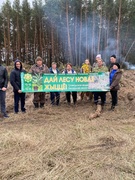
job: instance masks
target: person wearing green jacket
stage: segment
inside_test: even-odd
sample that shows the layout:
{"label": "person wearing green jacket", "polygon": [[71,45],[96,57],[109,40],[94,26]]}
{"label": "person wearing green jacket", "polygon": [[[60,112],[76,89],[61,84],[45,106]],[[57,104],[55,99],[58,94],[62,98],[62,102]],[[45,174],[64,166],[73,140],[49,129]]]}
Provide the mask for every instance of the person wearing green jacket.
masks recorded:
{"label": "person wearing green jacket", "polygon": [[[96,92],[92,93],[94,94],[94,102],[96,105],[99,104],[103,106],[104,106],[104,105],[106,101],[106,92],[102,92],[104,91],[100,92]],[[97,66],[94,68],[93,68],[92,72],[96,73],[103,72],[108,72],[108,70],[107,66],[103,65],[103,63],[102,59],[101,59],[97,61]],[[99,101],[99,96],[101,100],[101,102],[99,102]]]}

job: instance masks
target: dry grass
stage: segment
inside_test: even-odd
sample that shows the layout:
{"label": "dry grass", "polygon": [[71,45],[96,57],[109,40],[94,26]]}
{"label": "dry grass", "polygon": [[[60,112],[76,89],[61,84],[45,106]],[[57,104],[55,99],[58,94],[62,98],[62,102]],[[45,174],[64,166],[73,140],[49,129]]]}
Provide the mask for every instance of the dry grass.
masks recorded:
{"label": "dry grass", "polygon": [[[17,116],[12,113],[13,109],[12,104],[13,100],[11,91],[8,92],[8,110],[11,117],[0,122],[0,179],[5,180],[83,180],[131,180],[135,179],[135,116],[134,111],[131,111],[130,106],[125,106],[125,102],[121,97],[118,108],[113,112],[108,111],[110,104],[107,104],[102,114],[102,116],[91,121],[88,120],[88,114],[94,110],[93,103],[87,102],[78,102],[77,107],[72,106],[68,106],[62,101],[60,107],[51,107],[48,101],[45,108],[37,110],[34,109],[32,105],[32,96],[28,93],[26,102],[27,110],[26,114],[19,113]],[[108,97],[108,103],[110,101]]]}

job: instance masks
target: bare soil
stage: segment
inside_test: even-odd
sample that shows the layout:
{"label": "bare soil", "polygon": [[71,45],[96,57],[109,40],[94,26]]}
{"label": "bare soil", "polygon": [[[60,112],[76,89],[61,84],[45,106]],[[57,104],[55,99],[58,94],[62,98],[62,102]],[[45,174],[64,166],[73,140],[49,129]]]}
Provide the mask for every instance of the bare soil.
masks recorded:
{"label": "bare soil", "polygon": [[33,94],[27,94],[26,103],[27,113],[23,114],[22,113],[16,114],[13,113],[13,95],[12,88],[9,86],[7,93],[7,110],[10,116],[10,118],[3,120],[1,117],[0,126],[0,179],[3,180],[83,180],[131,180],[135,179],[135,71],[128,70],[123,72],[123,76],[121,82],[121,89],[119,92],[119,101],[115,111],[109,111],[111,105],[110,102],[111,101],[109,91],[107,94],[107,102],[101,114],[101,116],[90,121],[87,116],[96,110],[93,101],[84,100],[82,101],[78,99],[77,107],[67,105],[63,94],[61,94],[61,101],[60,106],[51,106],[48,93],[46,97],[46,106],[42,109],[35,110],[32,103]]}

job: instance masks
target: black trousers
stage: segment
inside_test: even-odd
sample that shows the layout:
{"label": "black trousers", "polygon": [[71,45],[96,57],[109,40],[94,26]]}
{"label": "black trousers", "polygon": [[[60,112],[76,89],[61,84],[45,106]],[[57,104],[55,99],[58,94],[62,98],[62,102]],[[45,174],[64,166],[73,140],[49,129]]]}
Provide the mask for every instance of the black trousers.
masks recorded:
{"label": "black trousers", "polygon": [[104,105],[106,101],[106,92],[96,92],[92,93],[94,94],[94,100],[95,104],[100,104],[99,99],[100,96],[101,100],[101,105]]}
{"label": "black trousers", "polygon": [[6,100],[5,102],[6,96],[6,91],[4,91],[0,90],[0,103],[1,111],[3,115],[6,114]]}
{"label": "black trousers", "polygon": [[77,99],[77,92],[66,92],[66,98],[68,103],[72,102],[71,101],[71,94],[72,94],[74,105],[76,103]]}
{"label": "black trousers", "polygon": [[112,99],[112,106],[113,106],[117,105],[118,101],[117,90],[115,91],[110,91]]}
{"label": "black trousers", "polygon": [[21,111],[24,112],[25,112],[26,108],[25,110],[25,93],[22,93],[14,92],[14,109],[15,113],[18,113],[19,111],[19,100],[21,104]]}

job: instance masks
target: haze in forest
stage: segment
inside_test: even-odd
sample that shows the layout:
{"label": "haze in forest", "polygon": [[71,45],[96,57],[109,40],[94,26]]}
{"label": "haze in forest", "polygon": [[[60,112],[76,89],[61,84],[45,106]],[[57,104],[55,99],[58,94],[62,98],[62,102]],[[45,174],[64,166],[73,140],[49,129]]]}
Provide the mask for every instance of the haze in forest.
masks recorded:
{"label": "haze in forest", "polygon": [[10,64],[10,61],[18,57],[24,62],[33,63],[38,54],[43,58],[44,62],[50,66],[52,61],[63,63],[70,62],[74,65],[81,65],[87,57],[90,59],[91,65],[95,60],[95,56],[100,53],[104,61],[108,63],[111,55],[115,54],[119,62],[125,60],[135,64],[134,56],[135,58],[135,20],[134,16],[135,2],[133,1],[130,2],[126,0],[106,1],[95,0],[95,1],[90,0],[84,1],[73,0],[68,1],[58,0],[49,0],[43,3],[43,1],[37,0],[31,8],[25,0],[19,6],[18,1],[14,1],[14,7],[7,4],[2,8],[0,23],[0,43],[2,60],[6,62],[6,64]]}

